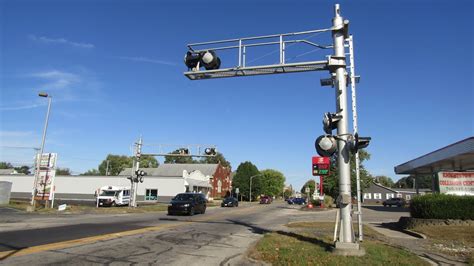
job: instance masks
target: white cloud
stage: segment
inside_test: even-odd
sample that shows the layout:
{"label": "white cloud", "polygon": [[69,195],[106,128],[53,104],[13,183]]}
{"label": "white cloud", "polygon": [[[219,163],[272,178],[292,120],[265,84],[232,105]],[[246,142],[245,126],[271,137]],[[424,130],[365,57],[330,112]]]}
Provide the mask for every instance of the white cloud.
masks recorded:
{"label": "white cloud", "polygon": [[45,37],[46,36],[41,36],[29,35],[29,38],[34,41],[43,43],[48,44],[61,44],[73,46],[73,47],[84,48],[90,49],[96,47],[92,44],[88,43],[83,43],[70,41],[64,38],[57,38],[57,39]]}
{"label": "white cloud", "polygon": [[16,106],[0,106],[0,110],[3,111],[13,111],[22,110],[31,109],[39,107],[46,105],[46,103],[42,103],[44,104],[28,104]]}
{"label": "white cloud", "polygon": [[153,59],[145,57],[133,57],[119,56],[118,58],[125,60],[127,60],[137,62],[141,62],[157,64],[173,66],[177,66],[177,64],[173,62],[163,60]]}
{"label": "white cloud", "polygon": [[34,133],[31,131],[12,131],[0,130],[0,137],[4,138],[5,137],[21,137],[30,136]]}
{"label": "white cloud", "polygon": [[34,73],[30,76],[34,77],[49,80],[49,82],[42,86],[48,89],[63,89],[69,87],[74,84],[78,83],[82,80],[81,79],[78,75],[66,72],[64,72],[56,70],[52,70],[52,71],[41,72],[37,73]]}

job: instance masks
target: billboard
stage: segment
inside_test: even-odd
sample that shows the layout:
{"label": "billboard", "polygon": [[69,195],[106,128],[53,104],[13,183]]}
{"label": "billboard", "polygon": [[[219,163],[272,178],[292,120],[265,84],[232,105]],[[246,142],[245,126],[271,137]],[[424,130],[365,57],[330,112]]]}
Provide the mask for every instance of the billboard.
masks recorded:
{"label": "billboard", "polygon": [[56,168],[57,154],[55,153],[44,153],[39,160],[40,169],[37,177],[37,181],[35,187],[36,192],[35,199],[38,200],[52,200],[54,197],[54,180],[56,172]]}
{"label": "billboard", "polygon": [[474,172],[439,172],[438,175],[439,189],[440,193],[456,195],[470,195],[474,196]]}

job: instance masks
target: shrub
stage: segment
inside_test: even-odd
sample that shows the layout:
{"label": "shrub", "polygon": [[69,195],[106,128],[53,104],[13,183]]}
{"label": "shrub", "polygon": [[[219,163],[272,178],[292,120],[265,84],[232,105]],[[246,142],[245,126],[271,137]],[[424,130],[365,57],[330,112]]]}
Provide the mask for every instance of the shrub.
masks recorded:
{"label": "shrub", "polygon": [[332,208],[334,201],[332,197],[328,195],[324,195],[324,204],[326,208]]}
{"label": "shrub", "polygon": [[310,203],[314,206],[320,206],[320,202],[317,198],[316,200],[312,199],[311,198]]}
{"label": "shrub", "polygon": [[426,195],[418,196],[413,198],[410,204],[410,210],[411,216],[415,218],[432,219],[451,219],[474,220],[474,196],[461,196],[441,194],[428,194]]}

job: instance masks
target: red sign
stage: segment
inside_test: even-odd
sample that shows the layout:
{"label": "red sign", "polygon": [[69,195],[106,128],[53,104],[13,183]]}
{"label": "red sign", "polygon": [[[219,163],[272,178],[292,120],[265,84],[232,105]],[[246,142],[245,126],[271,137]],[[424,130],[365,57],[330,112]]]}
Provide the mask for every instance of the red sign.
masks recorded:
{"label": "red sign", "polygon": [[327,175],[329,174],[330,166],[330,158],[328,157],[318,157],[314,156],[316,157],[312,157],[312,172],[313,176],[322,176]]}

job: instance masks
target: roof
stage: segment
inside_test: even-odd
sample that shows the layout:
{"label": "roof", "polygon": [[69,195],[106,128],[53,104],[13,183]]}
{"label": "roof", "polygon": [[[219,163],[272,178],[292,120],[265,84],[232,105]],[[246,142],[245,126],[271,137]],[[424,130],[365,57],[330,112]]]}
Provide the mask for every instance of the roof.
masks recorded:
{"label": "roof", "polygon": [[434,151],[394,167],[395,174],[433,174],[440,171],[459,171],[474,170],[474,136],[473,136]]}
{"label": "roof", "polygon": [[[175,177],[183,177],[183,169],[190,173],[198,169],[203,175],[208,176],[213,176],[216,172],[217,168],[219,164],[163,164],[155,168],[146,168],[142,169],[147,173],[147,176],[152,176]],[[131,168],[125,168],[119,175],[123,176],[127,176],[131,175]]]}
{"label": "roof", "polygon": [[398,192],[392,188],[386,187],[382,185],[381,184],[374,181],[371,183],[382,188],[389,190],[393,192]]}

